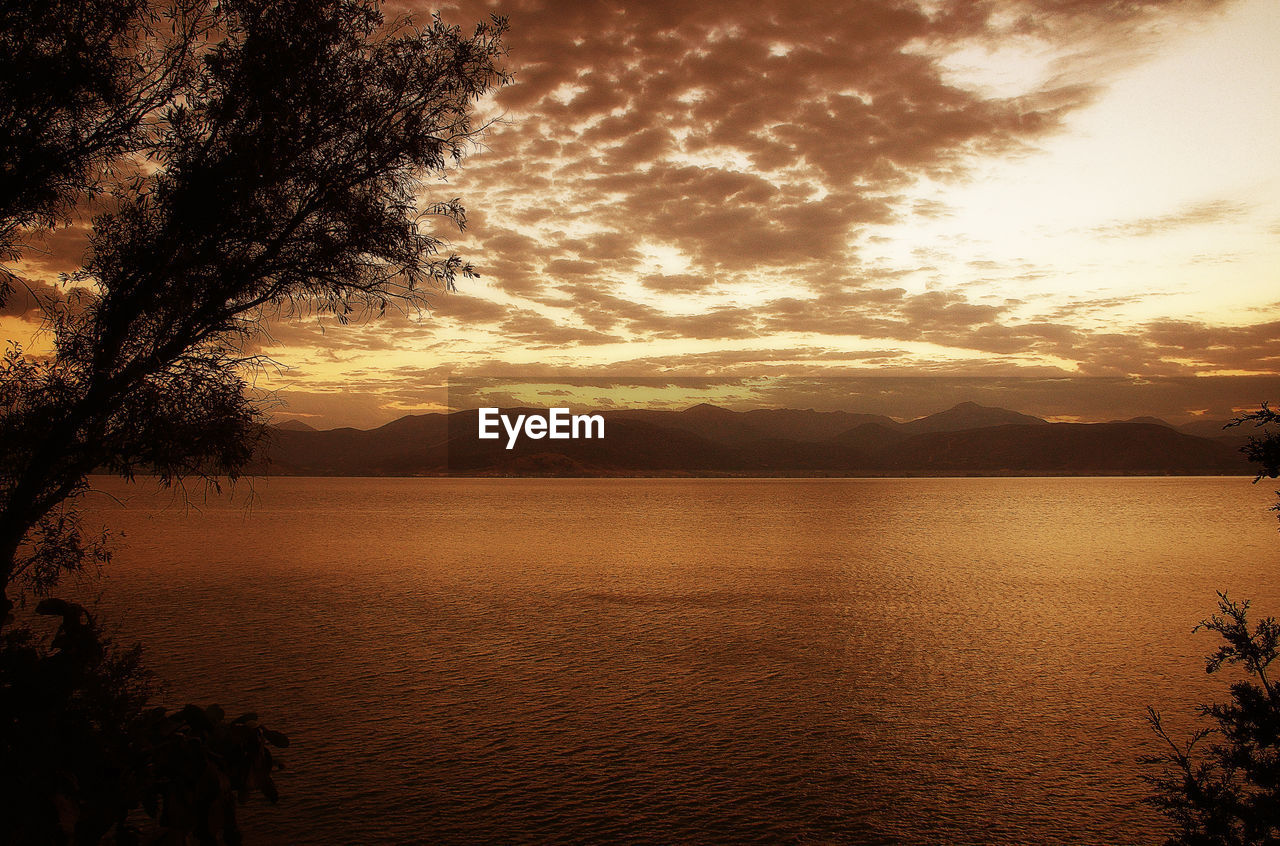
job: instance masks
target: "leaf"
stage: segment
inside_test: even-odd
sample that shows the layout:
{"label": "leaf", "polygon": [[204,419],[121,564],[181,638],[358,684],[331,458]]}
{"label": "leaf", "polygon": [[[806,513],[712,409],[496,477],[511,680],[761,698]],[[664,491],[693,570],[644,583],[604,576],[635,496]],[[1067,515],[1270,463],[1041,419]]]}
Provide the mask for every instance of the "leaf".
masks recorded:
{"label": "leaf", "polygon": [[289,748],[289,740],[287,736],[282,733],[272,730],[263,728],[263,737],[273,746],[280,748]]}

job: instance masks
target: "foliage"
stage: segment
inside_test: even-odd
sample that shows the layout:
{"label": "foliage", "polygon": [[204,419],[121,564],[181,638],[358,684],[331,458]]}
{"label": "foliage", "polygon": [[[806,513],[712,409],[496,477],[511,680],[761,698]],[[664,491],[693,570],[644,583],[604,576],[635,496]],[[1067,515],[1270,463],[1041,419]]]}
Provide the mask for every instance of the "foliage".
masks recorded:
{"label": "foliage", "polygon": [[[1260,469],[1254,479],[1255,483],[1264,477],[1277,478],[1280,474],[1280,431],[1264,428],[1270,426],[1280,426],[1280,413],[1272,409],[1267,402],[1263,402],[1259,410],[1240,416],[1227,425],[1233,427],[1251,423],[1257,428],[1263,429],[1262,436],[1250,435],[1242,451],[1250,461],[1258,465]],[[1270,509],[1280,513],[1280,501]],[[1280,498],[1280,490],[1276,494]]]}
{"label": "foliage", "polygon": [[[248,381],[264,319],[308,309],[344,320],[398,303],[411,306],[473,271],[430,226],[466,227],[459,201],[419,203],[427,178],[441,178],[485,128],[472,123],[476,100],[508,79],[499,66],[505,22],[496,17],[467,34],[441,21],[385,20],[376,0],[8,0],[0,6],[0,308],[22,286],[38,300],[51,346],[35,356],[11,344],[0,359],[0,795],[0,843],[130,841],[129,812],[141,807],[179,841],[238,842],[234,803],[256,789],[274,800],[270,746],[285,742],[250,715],[228,722],[219,709],[144,710],[150,688],[136,652],[112,648],[83,607],[45,598],[36,610],[63,618],[50,646],[13,620],[14,599],[50,595],[61,575],[105,564],[111,556],[106,540],[84,531],[77,506],[90,472],[154,473],[166,484],[191,476],[234,479],[248,463],[265,428]],[[87,229],[84,264],[54,287],[22,275],[33,239],[57,224]]]}
{"label": "foliage", "polygon": [[1229,703],[1200,705],[1197,712],[1210,723],[1181,744],[1170,737],[1157,710],[1149,709],[1148,719],[1153,729],[1169,748],[1166,754],[1145,759],[1164,768],[1148,780],[1156,790],[1149,801],[1174,823],[1176,833],[1166,842],[1172,846],[1248,846],[1280,843],[1280,689],[1267,673],[1280,648],[1280,624],[1268,616],[1249,629],[1248,602],[1238,603],[1219,593],[1219,612],[1196,627],[1218,633],[1225,643],[1207,657],[1206,672],[1215,673],[1225,665],[1241,664],[1247,677],[1231,684]]}
{"label": "foliage", "polygon": [[[208,32],[209,19],[200,0],[173,0],[161,8],[140,0],[9,0],[0,6],[0,262],[18,258],[23,231],[67,221],[86,194],[98,191],[114,162],[144,145],[150,115],[190,84],[194,71],[193,48]],[[0,276],[0,302],[17,277],[6,272]]]}
{"label": "foliage", "polygon": [[[1273,617],[1262,618],[1251,630],[1248,618],[1249,602],[1237,603],[1219,591],[1219,612],[1195,627],[1217,633],[1225,643],[1206,658],[1206,671],[1214,674],[1226,665],[1240,665],[1246,675],[1229,686],[1231,701],[1198,706],[1198,714],[1209,722],[1181,743],[1174,740],[1165,728],[1160,713],[1149,707],[1148,722],[1167,748],[1165,754],[1144,759],[1147,764],[1161,766],[1159,773],[1148,778],[1155,791],[1148,800],[1174,824],[1175,834],[1166,842],[1171,846],[1255,846],[1280,843],[1280,685],[1267,674],[1280,649],[1280,626]],[[1242,451],[1261,468],[1254,481],[1280,476],[1280,434],[1271,429],[1258,437],[1252,435]],[[1280,423],[1280,415],[1264,402],[1258,411],[1241,416],[1228,425],[1237,426],[1252,422],[1257,428]]]}
{"label": "foliage", "polygon": [[[109,198],[93,217],[85,266],[69,280],[66,296],[41,300],[55,350],[37,360],[12,347],[0,365],[0,579],[5,605],[17,579],[41,571],[32,560],[50,561],[37,528],[59,507],[68,526],[77,522],[66,506],[85,490],[84,476],[97,468],[128,476],[145,469],[169,481],[191,474],[234,477],[251,457],[264,426],[245,377],[264,317],[308,308],[343,319],[398,303],[421,303],[426,293],[475,272],[425,226],[434,219],[465,227],[465,212],[456,200],[419,205],[424,180],[459,160],[481,129],[471,123],[475,100],[507,79],[498,66],[505,22],[481,23],[470,36],[436,18],[424,25],[385,21],[375,0],[221,1],[176,0],[159,9],[135,0],[95,0],[75,15],[61,4],[26,0],[3,12],[15,52],[0,56],[0,89],[24,94],[0,109],[0,129],[11,124],[0,150],[15,149],[0,184],[0,226],[12,257],[30,228],[85,211],[84,201],[104,186]],[[32,68],[51,51],[93,72],[46,81]],[[16,161],[53,161],[54,165],[17,172]],[[92,554],[59,557],[73,568]],[[41,588],[40,581],[16,585],[18,591]]]}
{"label": "foliage", "polygon": [[162,842],[238,843],[236,805],[256,789],[273,802],[278,798],[271,774],[276,763],[269,748],[289,745],[286,737],[260,725],[252,713],[228,722],[221,708],[188,706],[175,712],[144,707],[152,692],[149,675],[140,668],[140,649],[118,650],[104,637],[90,614],[78,604],[46,598],[36,612],[62,618],[49,651],[36,644],[30,627],[8,631],[0,642],[0,738],[0,795],[5,813],[0,814],[0,841],[7,844],[98,843],[109,836],[117,845],[142,842],[137,812],[145,812]]}

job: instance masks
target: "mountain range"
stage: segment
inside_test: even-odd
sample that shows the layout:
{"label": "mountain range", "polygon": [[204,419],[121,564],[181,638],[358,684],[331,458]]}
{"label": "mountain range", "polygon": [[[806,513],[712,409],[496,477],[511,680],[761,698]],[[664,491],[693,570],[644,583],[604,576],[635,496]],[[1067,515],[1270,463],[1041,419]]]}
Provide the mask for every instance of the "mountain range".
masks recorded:
{"label": "mountain range", "polygon": [[[883,415],[787,409],[732,410],[704,403],[681,411],[617,410],[598,412],[606,419],[604,439],[555,440],[522,438],[508,451],[505,440],[478,440],[476,410],[407,416],[372,430],[346,428],[319,430],[293,420],[271,428],[253,471],[270,475],[406,476],[427,475],[526,476],[918,476],[977,475],[1240,475],[1254,472],[1239,451],[1250,432],[1223,428],[1226,422],[1198,421],[1178,427],[1149,416],[1105,423],[1055,423],[1013,411],[966,402],[938,413],[903,423]],[[504,414],[546,415],[545,409],[503,409]]]}

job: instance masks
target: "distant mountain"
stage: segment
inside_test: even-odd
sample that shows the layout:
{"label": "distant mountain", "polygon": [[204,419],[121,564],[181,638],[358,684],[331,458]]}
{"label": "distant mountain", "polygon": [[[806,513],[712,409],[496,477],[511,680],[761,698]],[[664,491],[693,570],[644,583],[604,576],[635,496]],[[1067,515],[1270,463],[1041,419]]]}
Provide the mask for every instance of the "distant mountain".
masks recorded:
{"label": "distant mountain", "polygon": [[765,436],[740,413],[710,404],[703,403],[681,411],[640,409],[608,411],[603,414],[607,422],[622,420],[639,422],[669,430],[687,432],[723,445],[740,445],[760,439]]}
{"label": "distant mountain", "polygon": [[1214,438],[1247,433],[1250,429],[1242,427],[1226,428],[1229,420],[1196,420],[1176,427],[1181,432],[1199,437]]}
{"label": "distant mountain", "polygon": [[298,431],[318,431],[317,429],[302,421],[296,419],[292,419],[275,424],[275,428],[283,430]]}
{"label": "distant mountain", "polygon": [[[408,416],[372,430],[340,429],[324,430],[288,425],[276,427],[254,468],[257,472],[291,475],[502,475],[603,476],[668,475],[1081,475],[1247,474],[1251,469],[1237,449],[1244,436],[1201,438],[1151,418],[1095,424],[1056,424],[1008,410],[964,403],[945,411],[903,424],[885,416],[808,410],[768,409],[739,412],[707,404],[680,411],[619,410],[603,412],[607,436],[602,439],[557,440],[520,438],[513,449],[506,449],[506,439],[478,440],[476,411]],[[504,409],[505,414],[546,414],[545,409]]]}
{"label": "distant mountain", "polygon": [[[641,475],[654,472],[698,474],[730,473],[740,462],[730,447],[711,442],[692,432],[657,426],[643,420],[606,419],[605,439],[556,440],[520,438],[512,450],[505,449],[506,439],[480,441],[477,437],[477,412],[465,411],[450,415],[447,446],[439,470],[454,473],[496,475],[523,475],[522,470],[535,463],[548,464],[554,462],[549,456],[558,455],[571,460],[581,471],[594,475]],[[537,409],[508,409],[506,414],[539,413]]]}
{"label": "distant mountain", "polygon": [[1277,433],[1277,426],[1256,427],[1251,423],[1228,427],[1229,420],[1196,420],[1177,427],[1179,431],[1191,435],[1209,439],[1238,450],[1245,446],[1251,438],[1261,437],[1268,432]]}
{"label": "distant mountain", "polygon": [[959,431],[1015,424],[1032,425],[1044,425],[1048,423],[1043,419],[1001,408],[984,406],[971,402],[963,402],[947,410],[903,424],[903,429],[911,434]]}
{"label": "distant mountain", "polygon": [[782,439],[806,442],[821,442],[855,426],[870,422],[879,422],[889,426],[900,425],[891,418],[880,415],[861,414],[839,411],[827,412],[787,409],[760,409],[738,412],[703,402],[680,412],[642,409],[604,412],[605,418],[638,420],[666,428],[691,432],[714,442],[729,445],[743,445],[766,439]]}
{"label": "distant mountain", "polygon": [[1146,423],[1114,422],[1095,424],[1058,423],[1039,425],[1012,425],[914,436],[898,444],[893,453],[888,466],[903,472],[1052,475],[1168,475],[1235,474],[1248,472],[1247,461],[1227,444],[1180,433],[1166,426]]}
{"label": "distant mountain", "polygon": [[687,418],[696,419],[706,419],[716,421],[722,421],[736,416],[737,412],[709,403],[703,402],[690,407],[678,413]]}
{"label": "distant mountain", "polygon": [[1140,423],[1163,426],[1169,428],[1177,428],[1163,419],[1150,416],[1139,416],[1123,421],[1110,421],[1113,422],[1119,422]]}
{"label": "distant mountain", "polygon": [[845,431],[834,437],[833,442],[857,449],[871,456],[882,456],[911,436],[902,424],[885,425],[877,422],[869,422]]}
{"label": "distant mountain", "polygon": [[448,414],[432,414],[404,417],[373,430],[346,428],[326,430],[306,430],[276,427],[270,432],[266,449],[254,467],[260,472],[287,475],[412,475],[443,472],[447,458]]}
{"label": "distant mountain", "polygon": [[882,415],[853,413],[842,411],[821,412],[812,410],[774,409],[758,409],[745,412],[744,419],[759,431],[775,438],[788,438],[804,441],[825,441],[853,428],[866,425],[877,425],[889,428],[895,428],[901,425],[892,418]]}

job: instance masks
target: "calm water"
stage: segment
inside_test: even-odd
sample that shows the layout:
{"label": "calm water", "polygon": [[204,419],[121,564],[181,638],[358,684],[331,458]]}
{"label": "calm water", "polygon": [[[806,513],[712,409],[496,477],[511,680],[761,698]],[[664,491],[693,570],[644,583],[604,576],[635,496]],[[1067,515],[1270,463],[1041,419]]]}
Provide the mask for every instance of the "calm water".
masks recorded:
{"label": "calm water", "polygon": [[253,708],[292,737],[279,807],[253,803],[243,814],[252,843],[745,842],[818,843],[1157,843],[1160,822],[1144,807],[1135,756],[1154,748],[1141,718],[1149,702],[1186,725],[1181,707],[1221,691],[1222,679],[1205,676],[1200,659],[1215,643],[1190,631],[1224,587],[1267,611],[1280,611],[1277,522],[1266,511],[1272,490],[1243,479],[617,480],[274,479],[188,510],[167,494],[103,478],[91,510],[125,535],[105,591],[118,630],[144,641],[173,701]]}

